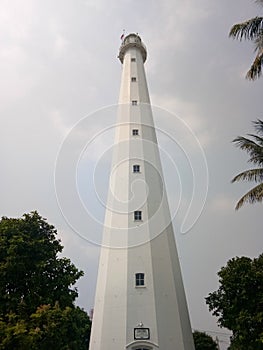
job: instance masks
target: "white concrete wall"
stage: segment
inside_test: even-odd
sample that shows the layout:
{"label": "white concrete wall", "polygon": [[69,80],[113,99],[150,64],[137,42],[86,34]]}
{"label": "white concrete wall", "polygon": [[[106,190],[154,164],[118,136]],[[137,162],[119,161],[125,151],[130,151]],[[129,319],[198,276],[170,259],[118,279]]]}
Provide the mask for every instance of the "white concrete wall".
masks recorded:
{"label": "white concrete wall", "polygon": [[[159,153],[155,132],[141,50],[136,47],[129,47],[125,53],[123,61],[123,68],[119,101],[120,105],[118,115],[107,208],[105,216],[105,224],[98,276],[96,296],[90,346],[90,350],[131,350],[141,346],[148,349],[175,350],[193,350],[194,347],[179,262],[163,179]],[[134,330],[141,322],[145,328],[150,328],[150,340],[136,341],[134,337]],[[140,272],[145,274],[145,287],[135,287],[135,274]],[[143,214],[143,221],[135,222],[133,216],[134,210],[141,210]],[[134,174],[131,169],[133,164],[141,164],[141,172]],[[139,128],[139,136],[132,136],[132,128]],[[133,100],[139,101],[137,106],[130,105]],[[131,82],[131,77],[136,77],[136,82]],[[136,58],[136,62],[131,62],[131,57]]]}

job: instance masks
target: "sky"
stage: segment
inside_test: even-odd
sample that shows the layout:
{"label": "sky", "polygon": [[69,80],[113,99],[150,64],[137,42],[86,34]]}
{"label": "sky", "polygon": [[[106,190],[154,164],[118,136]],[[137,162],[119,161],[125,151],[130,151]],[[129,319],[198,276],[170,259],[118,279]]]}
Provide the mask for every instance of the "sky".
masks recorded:
{"label": "sky", "polygon": [[[209,312],[204,300],[208,293],[218,288],[217,272],[231,258],[237,256],[257,257],[262,251],[262,240],[261,204],[247,205],[237,212],[234,209],[236,200],[252,186],[246,183],[230,184],[234,175],[249,167],[246,154],[235,147],[231,141],[237,136],[253,132],[252,121],[262,117],[262,79],[250,83],[244,77],[254,56],[252,43],[235,41],[227,37],[232,24],[260,14],[262,10],[254,1],[240,0],[227,1],[193,0],[136,1],[76,0],[41,1],[37,0],[12,1],[0,0],[0,116],[1,120],[0,137],[1,148],[0,216],[18,217],[35,209],[56,227],[64,248],[63,253],[86,274],[78,283],[79,296],[77,303],[88,311],[93,307],[103,218],[104,212],[94,199],[97,194],[105,199],[109,180],[110,146],[114,135],[110,126],[114,124],[120,86],[121,64],[117,58],[121,33],[138,32],[147,48],[148,56],[145,67],[160,147],[169,201],[173,212],[177,244],[191,320],[192,329],[218,332],[222,349],[226,347],[224,331],[216,327],[216,320]],[[87,212],[91,212],[95,220],[90,220],[67,197],[71,191],[76,192]],[[183,225],[193,193],[194,217],[186,229]],[[69,189],[67,177],[70,171],[76,175],[76,183]],[[181,164],[179,156],[175,157],[181,145],[186,157]],[[68,172],[63,173],[58,165],[62,159],[68,167]],[[170,155],[176,162],[173,169],[166,160]],[[173,134],[173,142],[168,141],[167,132]],[[173,182],[175,167],[178,181]],[[182,196],[178,201],[178,190]],[[189,165],[184,166],[187,157]]]}

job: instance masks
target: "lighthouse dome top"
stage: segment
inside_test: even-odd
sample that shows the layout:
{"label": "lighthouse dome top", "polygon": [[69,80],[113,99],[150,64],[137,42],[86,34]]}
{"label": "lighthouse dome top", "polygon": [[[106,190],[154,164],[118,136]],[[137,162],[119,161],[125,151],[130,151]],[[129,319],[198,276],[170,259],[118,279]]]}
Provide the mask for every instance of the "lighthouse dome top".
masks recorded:
{"label": "lighthouse dome top", "polygon": [[132,33],[128,35],[123,39],[123,40],[119,50],[119,55],[118,57],[120,60],[122,64],[126,51],[130,48],[131,48],[135,47],[139,49],[142,55],[143,61],[144,62],[146,61],[147,55],[147,51],[145,46],[142,41],[140,37],[137,33]]}

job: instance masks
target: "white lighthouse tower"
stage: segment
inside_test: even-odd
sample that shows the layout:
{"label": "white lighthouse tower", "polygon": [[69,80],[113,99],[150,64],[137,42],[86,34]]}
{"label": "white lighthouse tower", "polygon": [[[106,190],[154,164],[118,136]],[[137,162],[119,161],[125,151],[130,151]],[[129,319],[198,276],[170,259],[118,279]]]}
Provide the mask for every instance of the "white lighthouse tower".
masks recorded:
{"label": "white lighthouse tower", "polygon": [[119,101],[118,121],[116,125],[115,141],[103,235],[90,344],[90,350],[194,350],[193,340],[179,262],[163,178],[159,153],[144,68],[147,52],[138,34],[129,34],[124,39],[120,48],[119,57],[123,67]]}

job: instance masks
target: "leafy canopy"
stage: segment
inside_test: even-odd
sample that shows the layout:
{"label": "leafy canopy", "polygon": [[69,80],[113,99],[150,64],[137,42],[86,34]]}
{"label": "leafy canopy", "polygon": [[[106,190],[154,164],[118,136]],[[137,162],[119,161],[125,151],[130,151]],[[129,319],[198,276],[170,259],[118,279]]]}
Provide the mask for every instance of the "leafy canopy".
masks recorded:
{"label": "leafy canopy", "polygon": [[3,217],[0,223],[0,344],[0,350],[17,349],[52,349],[56,350],[71,349],[81,350],[87,349],[90,330],[90,321],[86,312],[73,305],[78,294],[74,284],[84,273],[78,270],[70,260],[64,257],[57,257],[63,248],[60,241],[56,237],[57,233],[54,226],[50,225],[36,211],[19,218],[11,218]]}
{"label": "leafy canopy", "polygon": [[213,339],[213,338],[204,332],[194,331],[193,334],[195,349],[196,350],[217,350],[218,348],[217,344]]}
{"label": "leafy canopy", "polygon": [[48,349],[57,350],[87,350],[89,342],[90,328],[90,322],[87,313],[78,307],[68,307],[61,309],[57,303],[55,306],[47,305],[42,305],[38,307],[35,313],[31,314],[29,319],[24,319],[20,316],[12,313],[8,315],[8,320],[4,321],[0,319],[0,350],[12,350],[16,349],[21,350],[44,350]]}
{"label": "leafy canopy", "polygon": [[210,310],[214,316],[218,317],[218,323],[221,327],[225,327],[232,331],[233,335],[231,339],[231,349],[248,350],[259,350],[263,349],[263,254],[253,260],[247,257],[237,257],[228,261],[227,265],[218,272],[220,286],[218,290],[209,294],[206,300]]}

